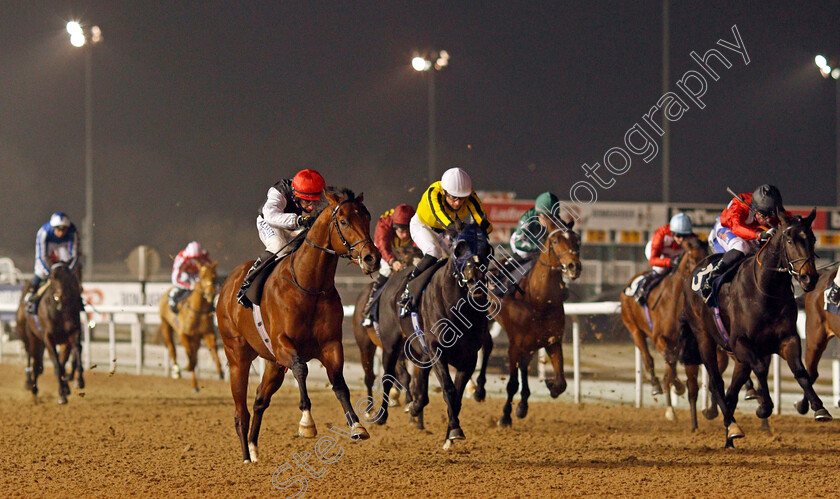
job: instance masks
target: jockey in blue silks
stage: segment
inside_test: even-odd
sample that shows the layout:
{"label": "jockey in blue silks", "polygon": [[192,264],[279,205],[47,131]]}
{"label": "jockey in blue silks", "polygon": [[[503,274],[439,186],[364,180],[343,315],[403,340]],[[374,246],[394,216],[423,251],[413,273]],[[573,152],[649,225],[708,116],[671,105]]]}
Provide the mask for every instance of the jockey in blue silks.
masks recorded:
{"label": "jockey in blue silks", "polygon": [[39,228],[36,235],[34,275],[28,292],[24,299],[27,303],[27,311],[33,315],[36,311],[38,302],[37,291],[43,281],[49,277],[51,265],[60,261],[68,263],[70,271],[74,273],[79,261],[79,236],[75,226],[70,221],[69,217],[65,213],[57,212],[51,215],[50,220]]}

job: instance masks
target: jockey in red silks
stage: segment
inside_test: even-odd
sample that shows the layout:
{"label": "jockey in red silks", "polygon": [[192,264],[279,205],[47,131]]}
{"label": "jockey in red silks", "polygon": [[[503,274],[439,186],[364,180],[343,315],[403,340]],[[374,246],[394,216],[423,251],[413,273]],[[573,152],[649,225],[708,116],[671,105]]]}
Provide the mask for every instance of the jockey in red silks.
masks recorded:
{"label": "jockey in red silks", "polygon": [[269,188],[266,201],[261,208],[256,220],[259,236],[266,248],[248,272],[237,294],[237,302],[251,309],[251,303],[245,294],[256,276],[296,249],[290,245],[291,241],[302,232],[310,228],[315,220],[313,213],[317,205],[322,199],[326,184],[321,174],[314,170],[307,169],[299,171],[292,179],[282,179]]}
{"label": "jockey in red silks", "polygon": [[760,245],[771,238],[775,227],[779,222],[776,211],[784,211],[782,197],[777,187],[767,184],[759,186],[753,193],[742,193],[739,199],[732,199],[727,207],[718,218],[709,236],[709,244],[714,253],[724,253],[723,257],[715,263],[701,290],[702,297],[708,304],[712,294],[712,283],[727,270],[739,262],[746,256],[757,251]]}
{"label": "jockey in red silks", "polygon": [[650,242],[646,245],[645,254],[652,269],[639,285],[634,296],[639,305],[645,305],[650,292],[664,277],[679,265],[679,257],[683,252],[681,244],[685,237],[692,235],[693,231],[692,223],[689,217],[683,213],[678,213],[673,216],[668,224],[663,225],[656,230]]}
{"label": "jockey in red silks", "polygon": [[409,227],[410,220],[415,215],[415,209],[407,204],[400,204],[399,206],[384,213],[378,220],[374,233],[374,243],[382,255],[379,272],[379,277],[374,282],[364,309],[364,317],[361,324],[365,327],[373,326],[373,317],[371,317],[371,308],[378,291],[385,283],[392,272],[398,272],[406,266],[397,259],[392,250],[396,247],[414,246]]}
{"label": "jockey in red silks", "polygon": [[168,295],[168,302],[173,312],[177,313],[177,304],[186,297],[193,288],[198,279],[198,263],[209,264],[211,261],[208,252],[197,241],[192,241],[182,250],[174,258],[171,278],[173,286]]}

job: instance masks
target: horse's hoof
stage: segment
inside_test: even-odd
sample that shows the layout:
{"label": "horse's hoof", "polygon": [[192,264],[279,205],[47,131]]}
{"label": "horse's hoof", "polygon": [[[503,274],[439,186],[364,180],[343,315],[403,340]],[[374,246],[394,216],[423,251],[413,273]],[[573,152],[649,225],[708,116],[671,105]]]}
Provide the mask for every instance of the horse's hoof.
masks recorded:
{"label": "horse's hoof", "polygon": [[83,389],[85,388],[85,384],[84,380],[76,380],[76,382],[74,384],[75,388],[79,389]]}
{"label": "horse's hoof", "polygon": [[753,400],[758,398],[758,395],[755,389],[747,389],[745,395],[744,399],[747,400]]}
{"label": "horse's hoof", "polygon": [[218,375],[218,379],[223,380],[224,380],[224,372],[219,372]]}
{"label": "horse's hoof", "polygon": [[665,416],[666,420],[671,421],[675,421],[676,419],[675,411],[672,407],[668,407],[665,412]]}
{"label": "horse's hoof", "polygon": [[827,422],[833,419],[829,412],[825,408],[821,408],[816,411],[814,417],[816,421],[821,422]]}
{"label": "horse's hoof", "polygon": [[679,380],[675,378],[672,383],[673,390],[676,395],[678,396],[682,396],[685,392],[685,385]]}
{"label": "horse's hoof", "polygon": [[803,415],[807,414],[809,410],[809,406],[807,400],[803,399],[798,402],[794,404],[796,410],[799,414]]}
{"label": "horse's hoof", "polygon": [[708,409],[704,409],[702,412],[705,418],[709,420],[712,420],[716,418],[718,414],[718,412],[716,408],[712,408]]}
{"label": "horse's hoof", "polygon": [[404,408],[404,413],[409,413],[411,409],[411,403],[406,403],[405,407]]}
{"label": "horse's hoof", "polygon": [[366,429],[358,422],[353,425],[352,430],[352,436],[362,440],[366,440],[370,438],[370,436]]}
{"label": "horse's hoof", "polygon": [[520,402],[517,406],[515,413],[517,418],[522,419],[526,417],[528,412],[528,407],[527,403]]}
{"label": "horse's hoof", "polygon": [[566,382],[564,381],[560,383],[554,383],[550,380],[545,380],[545,384],[549,390],[551,398],[556,398],[560,395],[566,390],[567,386]]}
{"label": "horse's hoof", "polygon": [[507,416],[502,416],[502,417],[497,423],[498,426],[504,428],[508,428],[512,426],[512,420],[509,415],[505,415]]}
{"label": "horse's hoof", "polygon": [[180,379],[181,377],[180,372],[177,366],[174,366],[171,375],[172,379]]}
{"label": "horse's hoof", "polygon": [[392,386],[389,392],[389,405],[393,407],[399,405],[402,392],[394,386]]}
{"label": "horse's hoof", "polygon": [[[388,417],[388,413],[384,412],[381,417],[377,418],[375,421],[376,424],[381,426],[386,424]],[[369,422],[373,421],[373,417],[367,417],[367,422]]]}
{"label": "horse's hoof", "polygon": [[298,436],[305,438],[313,438],[317,436],[317,430],[315,425],[307,426],[299,425]]}
{"label": "horse's hoof", "polygon": [[658,378],[654,377],[651,381],[652,391],[652,395],[655,396],[659,395],[663,393],[663,390],[659,381]]}
{"label": "horse's hoof", "polygon": [[745,435],[736,422],[732,422],[727,429],[727,440],[733,440],[739,438],[744,438]]}
{"label": "horse's hoof", "polygon": [[[65,395],[61,395],[58,399],[58,403],[59,405],[63,405],[68,403],[68,401]],[[830,416],[829,417],[830,419]]]}
{"label": "horse's hoof", "polygon": [[443,448],[444,451],[448,451],[452,447],[453,443],[452,440],[447,439],[444,443]]}
{"label": "horse's hoof", "polygon": [[756,416],[761,419],[765,419],[769,417],[772,413],[773,407],[772,403],[768,404],[760,404],[756,410]]}
{"label": "horse's hoof", "polygon": [[[258,462],[258,450],[257,445],[253,443],[249,443],[248,446],[249,450],[250,460],[252,462]],[[249,461],[244,461],[247,462]]]}
{"label": "horse's hoof", "polygon": [[482,402],[485,400],[486,396],[486,391],[484,387],[485,386],[478,386],[475,391],[473,395],[474,400],[477,402]]}

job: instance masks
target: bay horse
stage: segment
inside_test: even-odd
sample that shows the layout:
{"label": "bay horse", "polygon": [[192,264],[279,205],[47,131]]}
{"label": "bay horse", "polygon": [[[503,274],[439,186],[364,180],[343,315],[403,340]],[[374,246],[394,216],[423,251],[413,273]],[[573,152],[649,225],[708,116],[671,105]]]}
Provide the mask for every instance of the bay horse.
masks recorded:
{"label": "bay horse", "polygon": [[[327,207],[320,212],[311,228],[298,236],[305,243],[279,263],[265,282],[261,304],[261,322],[267,335],[266,342],[261,338],[252,311],[237,303],[236,294],[252,262],[245,262],[234,269],[221,288],[217,309],[217,319],[229,365],[231,389],[235,405],[235,428],[240,440],[243,462],[256,462],[258,458],[258,438],[263,414],[273,395],[281,386],[287,369],[291,370],[299,386],[301,418],[298,431],[299,436],[310,438],[317,435],[306,386],[307,361],[317,358],[325,368],[334,392],[342,407],[354,439],[370,438],[354,410],[343,374],[344,356],[342,342],[343,307],[334,283],[338,257],[350,258],[368,275],[378,270],[380,255],[370,237],[370,215],[363,203],[363,195],[355,196],[351,191],[343,191],[343,197],[325,191]],[[266,368],[256,394],[254,405],[254,418],[249,427],[250,416],[247,406],[248,379],[251,363],[259,356],[266,360]]]}
{"label": "bay horse", "polygon": [[[373,283],[372,282],[365,285],[360,291],[357,297],[354,310],[353,321],[354,336],[360,352],[360,357],[364,375],[364,382],[366,386],[367,396],[372,398],[375,375],[373,367],[373,362],[377,346],[381,348],[382,344],[373,326],[369,327],[362,326],[361,322],[364,316],[364,308],[368,300]],[[416,264],[415,260],[422,258],[422,252],[416,246],[399,246],[392,249],[395,257],[407,267]],[[404,388],[410,386],[410,375],[405,364],[405,358],[401,357],[396,366],[397,378]],[[393,388],[389,394],[392,406],[398,405],[401,392]],[[410,391],[406,391],[406,404],[410,403],[411,399]]]}
{"label": "bay horse", "polygon": [[533,267],[526,273],[519,286],[525,293],[509,292],[504,295],[500,314],[496,318],[507,333],[508,339],[509,376],[507,386],[507,399],[503,407],[503,415],[497,424],[504,427],[511,426],[512,401],[519,388],[518,379],[521,375],[522,385],[521,397],[515,414],[519,419],[527,416],[530,391],[528,384],[528,368],[533,355],[539,348],[544,348],[553,365],[555,378],[544,380],[552,398],[556,398],[565,391],[567,384],[565,377],[562,344],[565,326],[565,313],[563,303],[568,298],[568,289],[564,280],[564,275],[571,280],[578,279],[582,269],[580,258],[580,239],[572,229],[574,220],[565,223],[565,227],[558,227],[549,219],[548,233]]}
{"label": "bay horse", "polygon": [[[72,350],[74,358],[74,370],[78,374],[77,386],[83,389],[84,385],[81,361],[81,323],[80,314],[82,310],[81,287],[78,280],[65,262],[52,264],[45,291],[39,302],[35,317],[26,313],[26,304],[22,298],[28,290],[29,284],[22,291],[22,296],[17,312],[17,327],[19,336],[22,340],[27,354],[26,386],[34,395],[38,394],[37,380],[39,375],[43,373],[43,354],[46,347],[52,361],[59,388],[58,404],[66,404],[70,390],[65,369],[65,365]],[[59,353],[57,348],[60,344],[68,346]]]}
{"label": "bay horse", "polygon": [[[734,417],[739,392],[752,370],[757,379],[759,405],[755,413],[761,420],[771,416],[773,405],[768,389],[767,378],[771,355],[776,353],[786,360],[794,376],[803,390],[817,421],[829,421],[831,417],[813,388],[810,378],[802,363],[800,339],[796,328],[797,308],[792,289],[792,277],[796,277],[804,291],[811,291],[817,283],[814,249],[815,238],[810,227],[817,211],[813,210],[807,217],[788,216],[782,211],[777,212],[779,223],[768,242],[754,255],[748,256],[737,269],[731,281],[723,284],[718,295],[720,322],[728,333],[719,332],[713,312],[696,292],[702,285],[697,275],[683,284],[684,307],[680,322],[681,336],[684,346],[681,356],[684,363],[704,364],[709,374],[710,390],[723,415],[726,448],[734,447],[733,440],[745,437]],[[731,353],[736,361],[730,384],[724,395],[723,380],[718,367],[716,350],[719,345]],[[712,264],[707,259],[698,266],[698,273],[709,272]]]}
{"label": "bay horse", "polygon": [[[684,281],[689,278],[692,270],[704,259],[708,256],[708,246],[695,235],[691,235],[683,240],[681,244],[683,251],[677,269],[669,274],[651,291],[647,301],[649,305],[649,319],[643,307],[631,296],[624,292],[620,295],[621,311],[621,318],[631,335],[636,346],[641,352],[650,381],[653,395],[665,394],[666,410],[666,419],[673,421],[676,417],[671,398],[671,385],[678,396],[685,392],[685,385],[677,378],[676,365],[678,359],[679,339],[678,320],[683,308],[682,294]],[[699,370],[698,365],[684,365],[687,380],[689,401],[692,412],[692,431],[697,429],[696,404],[699,388],[697,377]],[[655,372],[654,361],[647,344],[648,337],[651,341],[654,347],[664,358],[666,365],[664,377],[664,390]],[[627,289],[643,272],[633,277],[628,284]],[[724,365],[721,371],[725,370],[726,355],[722,354]]]}
{"label": "bay horse", "polygon": [[[805,295],[806,331],[805,367],[813,384],[818,377],[818,365],[828,342],[832,337],[836,337],[840,331],[840,316],[824,309],[824,292],[834,279],[838,269],[821,273],[816,287]],[[803,399],[796,403],[796,409],[801,414],[806,414],[809,409],[807,398]]]}
{"label": "bay horse", "polygon": [[168,302],[168,291],[162,295],[159,304],[159,312],[161,320],[161,332],[172,363],[172,379],[180,379],[180,370],[177,361],[173,332],[178,336],[187,353],[188,365],[185,369],[192,373],[192,386],[194,393],[199,391],[196,377],[197,355],[201,340],[204,340],[215,362],[219,379],[224,378],[216,344],[216,335],[213,320],[213,303],[216,293],[216,261],[209,264],[198,263],[198,280],[188,296],[179,303],[177,314],[172,311]]}
{"label": "bay horse", "polygon": [[[483,231],[475,224],[468,224],[459,234],[448,258],[443,259],[427,271],[433,274],[420,299],[417,331],[413,326],[411,317],[399,318],[397,302],[406,282],[407,273],[400,272],[385,284],[380,301],[380,334],[383,351],[383,393],[389,393],[397,361],[403,353],[419,370],[413,381],[412,392],[413,400],[409,407],[411,417],[419,429],[424,429],[424,408],[429,403],[428,390],[429,375],[433,368],[440,384],[448,411],[448,424],[443,448],[448,451],[454,440],[466,438],[460,426],[459,416],[465,388],[475,370],[479,351],[489,333],[489,315],[497,313],[501,305],[488,291],[484,280],[491,248]],[[383,400],[376,423],[385,425],[388,415],[388,402]],[[454,382],[449,371],[450,365],[456,369]]]}

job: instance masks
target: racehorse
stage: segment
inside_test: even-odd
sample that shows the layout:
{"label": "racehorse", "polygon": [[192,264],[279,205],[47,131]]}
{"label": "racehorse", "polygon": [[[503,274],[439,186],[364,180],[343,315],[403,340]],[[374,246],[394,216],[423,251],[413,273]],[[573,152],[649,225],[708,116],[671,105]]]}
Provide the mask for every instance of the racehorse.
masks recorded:
{"label": "racehorse", "polygon": [[[242,263],[230,274],[222,287],[218,301],[217,318],[229,365],[231,388],[235,405],[235,427],[240,440],[244,462],[256,462],[258,458],[258,438],[263,414],[273,395],[281,386],[287,369],[291,369],[299,385],[301,418],[298,434],[304,437],[314,437],[318,434],[311,414],[311,403],[306,389],[307,361],[316,358],[322,363],[345,414],[354,439],[370,437],[354,411],[343,375],[344,356],[342,342],[343,309],[334,281],[338,258],[350,258],[368,275],[378,269],[380,256],[369,235],[370,215],[363,203],[363,197],[344,190],[342,198],[330,192],[324,193],[329,205],[320,212],[311,228],[297,236],[305,243],[279,263],[265,282],[260,308],[262,332],[254,320],[258,309],[250,310],[236,302],[236,293],[253,262]],[[249,429],[250,416],[247,406],[248,377],[251,364],[258,355],[266,360],[266,367],[254,401],[254,418]],[[265,341],[260,335],[265,331]]]}
{"label": "racehorse", "polygon": [[[815,288],[806,294],[805,299],[806,325],[806,342],[805,365],[812,384],[818,377],[818,364],[829,340],[837,335],[840,330],[840,315],[824,310],[824,293],[835,277],[837,270],[822,272]],[[805,414],[809,411],[808,400],[804,398],[796,403],[796,409],[801,414]]]}
{"label": "racehorse", "polygon": [[[382,385],[383,393],[389,393],[397,360],[404,353],[420,370],[414,378],[412,390],[413,400],[410,406],[410,414],[419,429],[424,429],[423,409],[428,403],[428,377],[433,368],[442,388],[444,400],[448,408],[448,426],[443,449],[448,450],[452,445],[453,440],[466,438],[460,426],[459,416],[464,390],[475,369],[478,351],[489,334],[488,310],[500,308],[500,304],[491,300],[484,278],[491,249],[482,230],[475,224],[468,224],[457,237],[448,259],[443,259],[426,271],[432,274],[425,291],[420,298],[417,331],[413,326],[411,317],[399,318],[397,301],[405,286],[406,276],[404,271],[393,277],[385,284],[380,301],[380,336],[382,343],[384,375]],[[383,400],[376,423],[385,424],[388,414],[388,400]],[[450,364],[457,370],[454,383],[449,372]]]}
{"label": "racehorse", "polygon": [[518,390],[518,378],[521,373],[522,385],[521,398],[516,411],[517,418],[526,418],[530,392],[528,384],[528,368],[534,352],[541,348],[545,348],[554,368],[555,378],[544,380],[553,399],[565,391],[567,384],[565,379],[562,346],[565,324],[565,313],[563,303],[568,296],[568,289],[563,279],[564,275],[571,280],[577,279],[581,273],[580,242],[578,235],[571,230],[574,224],[572,219],[565,227],[556,227],[550,221],[549,231],[539,255],[535,257],[535,264],[522,279],[520,287],[524,293],[508,292],[503,297],[501,312],[496,319],[506,331],[509,339],[508,355],[510,372],[507,387],[507,399],[503,407],[503,414],[498,424],[505,427],[511,426],[512,400]]}
{"label": "racehorse", "polygon": [[[686,363],[698,364],[701,359],[709,374],[711,394],[721,411],[726,429],[726,448],[734,447],[732,440],[745,437],[733,415],[738,399],[738,393],[752,370],[757,378],[759,405],[755,413],[761,420],[771,416],[773,405],[766,382],[771,354],[776,353],[786,360],[797,381],[803,389],[817,421],[829,421],[831,417],[813,388],[810,378],[802,363],[800,339],[796,327],[797,308],[792,289],[792,277],[796,277],[804,291],[810,291],[816,286],[818,277],[814,260],[814,236],[810,226],[816,214],[814,209],[807,217],[788,216],[782,211],[776,212],[780,222],[767,243],[754,255],[749,256],[737,269],[731,281],[722,285],[718,294],[719,320],[725,331],[719,331],[713,311],[696,292],[702,285],[700,277],[712,269],[708,259],[699,265],[693,278],[684,282],[684,310],[680,319],[681,339],[685,345],[680,358]],[[724,385],[718,366],[716,352],[718,345],[732,353],[736,361],[730,384],[724,396]]]}
{"label": "racehorse", "polygon": [[[364,314],[364,308],[367,302],[373,283],[369,283],[361,289],[355,303],[353,322],[354,335],[359,348],[365,383],[368,397],[372,397],[372,390],[375,379],[373,367],[373,360],[377,348],[382,346],[374,327],[365,327],[361,325]],[[422,258],[422,252],[415,246],[399,246],[392,249],[395,257],[407,267],[414,264],[416,259]],[[410,383],[410,376],[406,367],[404,358],[399,359],[396,368],[398,378],[403,387],[408,387]],[[401,391],[392,389],[389,395],[392,406],[398,405]],[[411,399],[410,391],[406,391],[406,404],[410,403]]]}
{"label": "racehorse", "polygon": [[[664,358],[666,365],[664,379],[664,390],[666,405],[666,419],[675,420],[675,412],[672,405],[670,389],[672,385],[677,395],[682,395],[685,391],[685,385],[677,378],[676,370],[679,342],[678,318],[682,312],[683,303],[682,294],[684,281],[689,278],[692,269],[708,256],[708,246],[695,236],[689,236],[682,241],[683,253],[676,271],[668,274],[650,293],[647,301],[650,305],[647,316],[643,307],[624,291],[620,296],[622,320],[642,354],[652,388],[652,394],[655,396],[663,393],[663,388],[655,372],[653,359],[650,353],[646,339],[649,337],[655,348]],[[699,370],[697,365],[685,365],[690,405],[692,409],[692,432],[697,428],[696,403],[699,388],[697,376]],[[626,289],[644,273],[640,273],[632,278]]]}
{"label": "racehorse", "polygon": [[[58,404],[66,404],[70,390],[65,370],[65,365],[72,350],[74,357],[74,371],[78,373],[77,387],[84,388],[84,382],[81,361],[81,329],[80,314],[82,309],[81,288],[78,280],[70,270],[66,263],[61,262],[51,265],[49,278],[45,284],[46,288],[39,302],[36,315],[32,316],[26,313],[26,304],[22,297],[17,310],[17,326],[19,336],[23,341],[27,356],[26,387],[36,396],[38,392],[37,378],[43,371],[43,350],[47,348],[54,367],[59,387]],[[60,354],[57,349],[57,345],[67,345]],[[28,284],[23,290],[22,296],[28,291]]]}
{"label": "racehorse", "polygon": [[161,319],[161,332],[172,362],[172,377],[176,379],[180,378],[180,369],[177,363],[176,349],[173,339],[173,331],[177,334],[187,354],[188,364],[186,370],[192,372],[192,385],[194,393],[199,391],[196,377],[197,355],[200,343],[203,338],[215,361],[219,378],[224,379],[220,361],[216,346],[216,336],[213,321],[213,302],[216,292],[216,262],[209,264],[198,263],[199,278],[194,287],[186,298],[180,302],[177,314],[172,311],[168,303],[168,293],[163,294],[159,303],[159,311]]}

